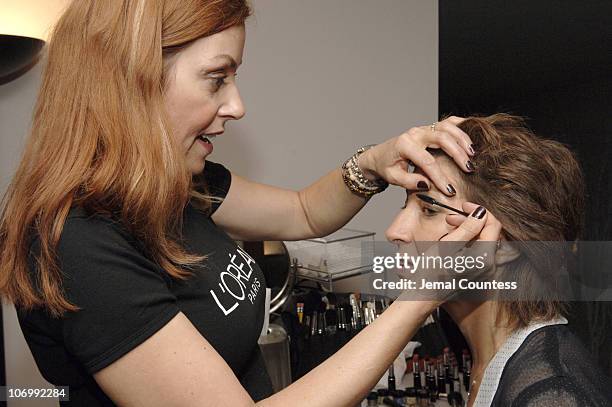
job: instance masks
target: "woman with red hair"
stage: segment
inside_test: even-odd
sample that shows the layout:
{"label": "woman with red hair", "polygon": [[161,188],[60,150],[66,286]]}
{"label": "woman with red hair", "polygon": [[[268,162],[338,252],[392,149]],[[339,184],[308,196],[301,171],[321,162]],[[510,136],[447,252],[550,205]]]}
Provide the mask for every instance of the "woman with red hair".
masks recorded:
{"label": "woman with red hair", "polygon": [[[381,376],[421,322],[437,306],[437,302],[398,302],[330,359],[297,382],[273,396],[257,343],[264,319],[264,277],[254,261],[233,240],[296,240],[327,235],[347,223],[368,201],[390,183],[413,189],[428,190],[431,181],[449,196],[456,192],[425,148],[443,148],[464,171],[472,171],[470,138],[457,127],[460,118],[450,118],[436,125],[415,128],[378,146],[361,149],[342,166],[299,192],[253,183],[208,160],[214,138],[222,134],[227,121],[239,119],[246,113],[235,80],[245,43],[245,20],[251,12],[244,0],[80,0],[72,2],[57,24],[48,47],[48,61],[23,157],[5,198],[0,221],[0,293],[16,305],[20,324],[43,377],[55,385],[70,386],[70,400],[61,404],[80,406],[133,405],[158,406],[247,406],[251,405],[340,406],[356,404]],[[468,240],[477,236],[485,223],[495,221],[486,217],[468,219],[472,233],[449,235],[447,239]],[[428,176],[408,173],[408,160],[423,168]]]}

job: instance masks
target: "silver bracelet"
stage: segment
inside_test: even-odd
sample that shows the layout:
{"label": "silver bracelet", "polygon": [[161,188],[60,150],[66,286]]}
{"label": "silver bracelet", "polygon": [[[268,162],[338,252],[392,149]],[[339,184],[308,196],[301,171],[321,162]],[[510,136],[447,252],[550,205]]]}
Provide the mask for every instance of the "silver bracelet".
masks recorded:
{"label": "silver bracelet", "polygon": [[368,198],[377,193],[384,191],[389,185],[384,179],[380,178],[374,181],[367,179],[358,164],[358,159],[361,154],[374,146],[375,145],[367,145],[358,149],[356,153],[344,162],[342,166],[342,173],[344,182],[350,191],[364,198]]}

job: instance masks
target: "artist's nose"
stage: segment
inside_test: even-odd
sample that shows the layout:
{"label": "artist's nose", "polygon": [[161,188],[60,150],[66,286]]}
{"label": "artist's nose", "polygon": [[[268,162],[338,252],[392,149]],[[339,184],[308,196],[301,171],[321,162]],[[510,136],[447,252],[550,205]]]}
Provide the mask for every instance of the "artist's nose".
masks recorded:
{"label": "artist's nose", "polygon": [[403,211],[399,214],[398,214],[394,220],[385,233],[387,240],[392,243],[409,243],[413,241],[413,237],[412,228],[409,220],[406,211]]}
{"label": "artist's nose", "polygon": [[232,88],[228,89],[229,95],[228,99],[224,103],[219,110],[219,115],[227,118],[231,120],[238,120],[245,116],[246,111],[244,104],[241,97],[237,86],[233,86]]}

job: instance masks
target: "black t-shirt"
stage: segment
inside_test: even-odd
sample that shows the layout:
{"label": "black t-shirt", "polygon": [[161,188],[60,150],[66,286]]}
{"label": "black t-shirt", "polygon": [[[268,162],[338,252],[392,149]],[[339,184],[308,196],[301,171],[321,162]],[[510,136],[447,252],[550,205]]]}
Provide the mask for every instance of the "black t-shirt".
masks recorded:
{"label": "black t-shirt", "polygon": [[508,361],[504,369],[491,406],[497,407],[612,407],[612,383],[581,343],[569,330],[565,325],[551,325],[536,330],[530,334],[519,348]]}
{"label": "black t-shirt", "polygon": [[[82,309],[68,313],[61,318],[51,318],[42,308],[29,311],[17,310],[20,325],[43,378],[55,385],[69,386],[71,400],[61,405],[96,407],[114,405],[98,386],[92,375],[135,348],[161,328],[180,312],[184,313],[198,330],[225,360],[254,400],[265,398],[273,391],[257,342],[263,325],[265,294],[265,282],[262,272],[249,255],[245,252],[206,215],[189,204],[185,209],[182,236],[185,246],[190,252],[208,256],[188,280],[173,279],[161,268],[142,254],[138,244],[118,223],[99,215],[88,216],[82,207],[72,208],[65,224],[58,247],[59,264],[64,277],[63,284],[66,299]],[[204,175],[211,194],[224,197],[229,189],[231,174],[224,166],[207,161]],[[41,248],[35,239],[31,253],[37,253]],[[31,255],[30,271],[35,273],[35,263]],[[215,202],[211,214],[220,205]]]}

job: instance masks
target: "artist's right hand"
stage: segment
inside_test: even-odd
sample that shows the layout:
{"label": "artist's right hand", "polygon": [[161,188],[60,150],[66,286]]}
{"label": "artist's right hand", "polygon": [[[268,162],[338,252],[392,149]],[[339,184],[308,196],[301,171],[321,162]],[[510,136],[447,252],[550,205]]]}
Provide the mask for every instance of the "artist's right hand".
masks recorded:
{"label": "artist's right hand", "polygon": [[[499,240],[502,226],[497,218],[484,208],[474,203],[468,202],[463,202],[462,207],[464,212],[470,213],[469,218],[459,214],[450,214],[446,216],[446,222],[451,225],[457,227],[456,229],[440,240],[467,240],[474,240],[484,242],[496,242]],[[474,216],[479,208],[485,211],[481,219]]]}

